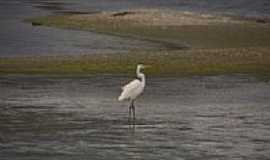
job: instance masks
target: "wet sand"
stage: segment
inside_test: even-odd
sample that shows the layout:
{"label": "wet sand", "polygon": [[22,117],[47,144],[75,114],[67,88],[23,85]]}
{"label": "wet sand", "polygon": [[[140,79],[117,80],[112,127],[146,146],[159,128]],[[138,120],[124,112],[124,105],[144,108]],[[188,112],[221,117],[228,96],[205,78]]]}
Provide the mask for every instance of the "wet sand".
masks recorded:
{"label": "wet sand", "polygon": [[2,160],[15,159],[25,160],[32,159],[162,159],[200,159],[204,160],[219,159],[256,159],[265,160],[269,158],[270,143],[270,112],[269,108],[270,100],[270,84],[245,75],[196,77],[176,78],[168,77],[164,78],[152,77],[147,77],[147,87],[144,94],[136,103],[136,125],[128,125],[128,103],[118,103],[117,98],[120,92],[120,86],[129,81],[132,77],[114,76],[109,75],[105,76],[63,77],[29,76],[0,76],[0,127],[0,155]]}

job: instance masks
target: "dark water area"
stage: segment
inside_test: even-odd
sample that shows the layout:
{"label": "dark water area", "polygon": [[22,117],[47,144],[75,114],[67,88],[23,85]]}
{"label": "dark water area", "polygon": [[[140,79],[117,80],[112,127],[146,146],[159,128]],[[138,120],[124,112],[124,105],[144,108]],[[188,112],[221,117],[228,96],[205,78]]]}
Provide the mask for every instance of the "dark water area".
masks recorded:
{"label": "dark water area", "polygon": [[42,55],[75,55],[97,53],[117,53],[135,49],[146,49],[161,48],[160,44],[156,44],[151,42],[142,41],[105,35],[90,32],[63,30],[45,27],[35,27],[28,23],[24,22],[24,19],[32,17],[53,14],[63,14],[90,13],[111,10],[131,9],[140,7],[149,8],[165,8],[203,13],[230,15],[238,16],[267,18],[270,14],[270,1],[266,0],[260,0],[256,1],[248,0],[97,0],[13,0],[8,0],[10,1],[0,0],[0,56],[18,56],[33,55],[37,56]]}
{"label": "dark water area", "polygon": [[258,81],[253,78],[245,76],[221,76],[178,78],[148,78],[145,93],[136,103],[136,124],[131,126],[128,122],[128,102],[121,103],[116,100],[120,92],[120,86],[127,82],[130,78],[119,76],[94,76],[71,78],[67,77],[17,76],[0,76],[0,154],[1,160],[55,159],[59,160],[76,159],[124,159],[148,159],[213,160],[219,159],[228,160],[237,160],[241,159],[250,160],[268,160],[270,156],[270,83]]}

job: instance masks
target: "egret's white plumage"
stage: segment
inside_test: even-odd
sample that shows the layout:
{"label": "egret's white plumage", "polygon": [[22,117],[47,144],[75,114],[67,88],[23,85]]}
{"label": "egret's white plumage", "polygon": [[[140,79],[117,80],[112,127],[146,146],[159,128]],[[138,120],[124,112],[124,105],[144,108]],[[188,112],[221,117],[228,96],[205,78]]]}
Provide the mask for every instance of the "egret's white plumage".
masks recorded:
{"label": "egret's white plumage", "polygon": [[118,99],[120,101],[127,100],[125,99],[134,100],[143,92],[145,85],[145,76],[142,72],[141,74],[141,69],[145,67],[144,66],[140,64],[138,65],[136,70],[137,76],[140,79],[135,79],[124,86],[122,88],[122,92]]}
{"label": "egret's white plumage", "polygon": [[118,99],[120,101],[122,101],[126,99],[135,100],[143,91],[144,87],[141,81],[137,79],[136,79],[132,81],[123,87],[122,88],[122,92]]}
{"label": "egret's white plumage", "polygon": [[140,64],[136,66],[138,67],[137,68],[136,70],[137,78],[139,79],[135,79],[126,85],[122,87],[122,92],[120,96],[118,98],[119,101],[128,100],[132,101],[131,102],[129,109],[129,113],[131,114],[131,108],[133,111],[133,118],[135,118],[135,108],[134,103],[135,99],[143,93],[145,86],[145,76],[141,71],[144,67],[144,65]]}

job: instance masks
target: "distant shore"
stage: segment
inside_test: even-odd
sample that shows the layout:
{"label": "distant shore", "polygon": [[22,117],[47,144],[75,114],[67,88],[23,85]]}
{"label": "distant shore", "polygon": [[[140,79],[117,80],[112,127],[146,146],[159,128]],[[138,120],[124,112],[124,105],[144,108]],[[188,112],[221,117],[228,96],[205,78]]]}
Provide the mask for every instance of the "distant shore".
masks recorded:
{"label": "distant shore", "polygon": [[138,9],[134,10],[127,10],[115,12],[105,12],[90,14],[79,14],[57,15],[27,19],[26,21],[38,26],[40,25],[68,29],[82,30],[117,36],[149,41],[162,44],[165,47],[148,50],[131,50],[126,53],[112,54],[96,54],[67,57],[60,56],[56,57],[49,56],[45,57],[28,57],[0,58],[0,74],[67,74],[106,73],[120,73],[127,74],[133,72],[135,63],[145,63],[153,65],[147,72],[153,75],[201,75],[224,74],[242,73],[249,74],[268,75],[270,71],[270,25],[267,23],[258,23],[252,20],[240,20],[229,17],[225,17],[209,15],[202,15],[189,12],[180,12],[167,10],[153,9]]}

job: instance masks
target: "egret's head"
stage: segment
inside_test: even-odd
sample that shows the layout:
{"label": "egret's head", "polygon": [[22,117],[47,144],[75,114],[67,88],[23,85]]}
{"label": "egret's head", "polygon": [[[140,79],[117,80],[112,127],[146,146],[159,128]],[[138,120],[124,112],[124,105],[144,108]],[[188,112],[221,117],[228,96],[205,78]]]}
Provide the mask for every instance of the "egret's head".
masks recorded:
{"label": "egret's head", "polygon": [[139,64],[137,66],[137,70],[146,69],[144,68],[149,68],[150,66],[149,65]]}
{"label": "egret's head", "polygon": [[146,66],[142,64],[138,64],[137,67],[139,70],[142,69],[146,68],[144,67]]}

